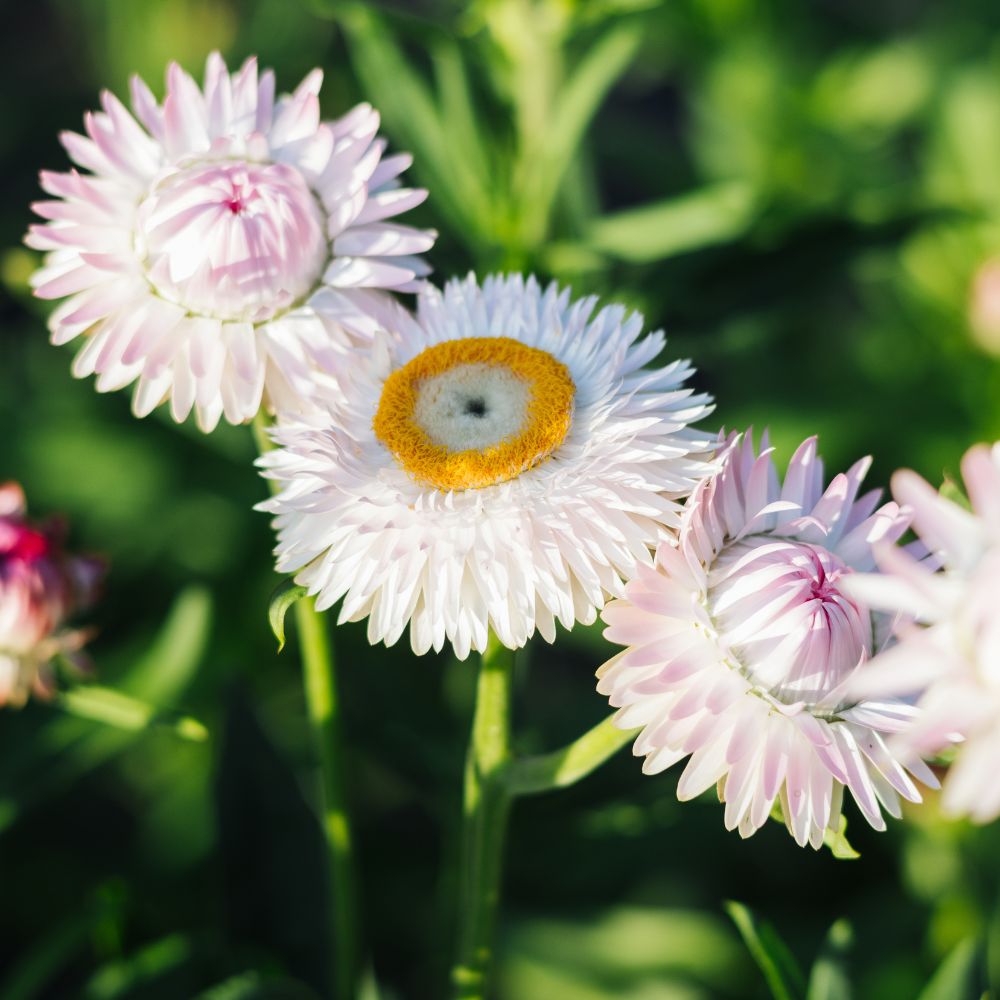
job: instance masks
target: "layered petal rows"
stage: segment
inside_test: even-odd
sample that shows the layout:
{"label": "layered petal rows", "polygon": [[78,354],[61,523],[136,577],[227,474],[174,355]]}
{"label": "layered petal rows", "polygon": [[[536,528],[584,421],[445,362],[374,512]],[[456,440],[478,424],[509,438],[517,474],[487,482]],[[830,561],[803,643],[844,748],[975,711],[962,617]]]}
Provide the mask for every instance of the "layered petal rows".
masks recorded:
{"label": "layered petal rows", "polygon": [[417,255],[431,247],[435,235],[390,221],[425,198],[426,191],[400,187],[399,176],[411,161],[404,155],[385,157],[377,112],[362,104],[332,123],[320,120],[320,70],[312,72],[291,95],[276,98],[274,76],[251,59],[233,74],[216,52],[209,57],[202,88],[175,63],[168,69],[166,98],[160,105],[142,79],[132,78],[132,113],[109,91],[101,95],[102,110],[85,115],[85,136],[66,131],[60,138],[78,170],[41,173],[41,185],[51,198],[32,206],[45,222],[30,228],[26,243],[47,253],[45,264],[32,278],[36,296],[64,300],[50,317],[52,340],[58,344],[85,337],[72,368],[77,378],[96,374],[99,392],[135,385],[132,409],[141,417],[169,398],[172,417],[183,421],[193,409],[202,430],[210,431],[223,415],[232,424],[251,420],[265,400],[273,407],[300,411],[312,396],[314,371],[339,371],[353,346],[371,339],[386,292],[414,290],[428,269]]}
{"label": "layered petal rows", "polygon": [[790,832],[800,845],[821,846],[827,829],[838,830],[845,787],[873,827],[884,829],[883,809],[898,817],[901,799],[921,800],[911,775],[933,786],[935,777],[921,760],[897,758],[885,737],[908,725],[915,711],[899,701],[852,700],[846,689],[857,668],[883,643],[889,624],[844,590],[845,579],[874,567],[873,545],[897,539],[907,527],[907,515],[893,502],[880,507],[878,490],[858,496],[869,461],[864,459],[825,486],[814,439],[806,440],[794,454],[782,484],[765,441],[758,456],[749,437],[732,436],[722,449],[720,471],[700,482],[686,504],[678,537],[659,545],[654,568],[640,567],[622,598],[603,610],[607,638],[626,647],[599,671],[599,689],[619,710],[615,723],[623,728],[642,727],[633,752],[645,757],[644,772],[657,773],[689,757],[678,784],[678,797],[687,800],[715,785],[725,806],[725,826],[749,837],[766,822],[777,802]]}
{"label": "layered petal rows", "polygon": [[[642,337],[642,318],[617,305],[598,310],[595,298],[571,301],[569,291],[515,276],[449,282],[444,291],[428,290],[421,296],[416,318],[399,310],[380,352],[363,371],[360,365],[340,407],[331,392],[332,413],[325,423],[285,421],[273,434],[279,447],[261,461],[281,492],[261,507],[276,514],[278,569],[292,574],[315,595],[321,610],[342,599],[341,620],[368,619],[368,639],[393,644],[409,623],[412,648],[419,654],[450,641],[460,659],[485,647],[490,629],[509,647],[521,647],[537,629],[549,642],[555,638],[555,623],[591,622],[608,595],[620,594],[623,580],[652,561],[651,551],[679,522],[679,501],[709,468],[703,458],[711,449],[711,438],[688,427],[709,412],[709,400],[684,386],[692,370],[685,361],[647,369],[665,345],[662,333]],[[576,392],[570,427],[558,447],[533,467],[495,485],[455,491],[434,488],[412,476],[375,434],[373,422],[388,377],[431,347],[469,338],[498,338],[545,352],[569,373]]]}

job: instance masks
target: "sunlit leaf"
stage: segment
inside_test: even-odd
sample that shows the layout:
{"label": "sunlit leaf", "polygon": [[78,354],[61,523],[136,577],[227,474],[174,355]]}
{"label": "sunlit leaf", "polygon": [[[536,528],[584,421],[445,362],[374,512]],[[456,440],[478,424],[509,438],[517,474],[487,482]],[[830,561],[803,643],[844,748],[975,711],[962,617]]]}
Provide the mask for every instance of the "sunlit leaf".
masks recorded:
{"label": "sunlit leaf", "polygon": [[980,947],[977,940],[970,938],[959,943],[943,961],[916,1000],[980,1000],[983,990]]}
{"label": "sunlit leaf", "polygon": [[286,579],[273,591],[269,604],[268,617],[271,629],[278,642],[279,653],[285,646],[285,618],[289,609],[298,601],[306,596],[308,592],[305,587],[296,584],[290,579]]}
{"label": "sunlit leaf", "polygon": [[250,971],[230,978],[198,994],[195,1000],[317,1000],[317,995],[305,985],[283,977],[265,976],[255,971]]}
{"label": "sunlit leaf", "polygon": [[860,858],[860,854],[850,843],[846,835],[847,821],[846,816],[840,815],[838,825],[838,829],[834,831],[828,828],[824,833],[824,845],[828,847],[835,858],[842,860],[854,860]]}
{"label": "sunlit leaf", "polygon": [[146,945],[131,954],[104,964],[95,971],[85,986],[81,995],[82,1000],[117,1000],[128,995],[135,995],[135,991],[166,975],[191,957],[192,951],[191,943],[184,934],[173,934]]}
{"label": "sunlit leaf", "polygon": [[155,724],[169,728],[181,738],[201,743],[210,735],[204,724],[189,716],[164,711],[155,706],[112,689],[95,685],[83,685],[57,694],[54,703],[76,717],[94,721],[129,731],[139,731]]}
{"label": "sunlit leaf", "polygon": [[742,181],[712,185],[684,195],[596,219],[591,224],[585,236],[585,244],[593,249],[623,260],[640,263],[663,259],[732,240],[744,233],[754,218],[757,210],[757,200],[752,187]]}
{"label": "sunlit leaf", "polygon": [[810,972],[806,1000],[851,1000],[853,995],[846,963],[847,956],[853,941],[853,934],[850,924],[845,920],[838,920],[831,928],[825,940],[820,953]]}
{"label": "sunlit leaf", "polygon": [[729,901],[724,906],[738,929],[748,949],[764,976],[774,1000],[796,1000],[802,996],[805,981],[790,951],[770,924],[758,920],[746,906],[734,901]]}
{"label": "sunlit leaf", "polygon": [[539,148],[532,143],[521,149],[520,173],[533,180],[527,182],[524,211],[537,217],[537,234],[542,236],[553,202],[571,161],[577,154],[586,130],[610,89],[628,68],[642,40],[642,26],[637,22],[630,21],[618,25],[601,36],[569,76],[555,97],[550,117]]}

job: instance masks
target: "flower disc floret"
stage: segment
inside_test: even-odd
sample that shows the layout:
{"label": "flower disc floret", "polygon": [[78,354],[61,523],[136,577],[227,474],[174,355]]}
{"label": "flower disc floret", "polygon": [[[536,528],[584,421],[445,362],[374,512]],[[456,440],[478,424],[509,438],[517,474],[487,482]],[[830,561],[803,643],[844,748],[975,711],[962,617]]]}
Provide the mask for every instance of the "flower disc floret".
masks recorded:
{"label": "flower disc floret", "polygon": [[547,353],[507,337],[465,338],[432,345],[387,378],[374,420],[375,435],[417,481],[443,491],[479,489],[512,479],[546,459],[564,441],[572,419],[575,388],[567,367]]}
{"label": "flower disc floret", "polygon": [[194,409],[200,428],[210,431],[223,415],[231,424],[250,420],[264,402],[273,409],[308,410],[317,373],[335,375],[348,366],[352,352],[370,341],[393,292],[417,290],[428,269],[419,256],[434,243],[434,233],[398,224],[392,218],[423,201],[426,191],[401,187],[398,178],[411,161],[404,155],[384,157],[377,112],[362,104],[333,122],[322,122],[318,97],[323,74],[314,70],[292,94],[276,98],[273,73],[259,74],[253,58],[231,75],[217,52],[208,59],[202,88],[175,63],[168,68],[166,97],[160,105],[140,78],[132,79],[132,114],[112,93],[101,94],[102,110],[85,115],[85,135],[65,132],[60,138],[79,171],[41,173],[41,186],[51,198],[32,207],[46,221],[29,229],[27,245],[48,252],[43,266],[32,278],[36,296],[64,300],[49,317],[52,339],[57,345],[84,338],[72,368],[77,377],[96,375],[99,392],[135,385],[132,410],[141,417],[169,398],[172,416],[180,422]]}
{"label": "flower disc floret", "polygon": [[935,777],[921,761],[896,759],[884,737],[906,726],[915,713],[906,703],[858,700],[847,695],[847,684],[888,632],[888,624],[845,590],[845,582],[858,571],[874,568],[873,545],[900,537],[908,518],[893,502],[878,508],[878,491],[857,495],[869,461],[863,460],[823,488],[823,471],[812,438],[798,449],[781,484],[765,441],[758,456],[750,438],[732,437],[722,450],[719,471],[703,480],[687,500],[678,537],[659,546],[654,569],[641,567],[620,599],[603,610],[607,638],[628,647],[600,669],[598,689],[620,710],[615,718],[620,728],[641,728],[633,752],[645,757],[644,772],[657,773],[689,757],[678,783],[677,797],[688,800],[715,785],[725,808],[725,826],[749,837],[766,822],[777,802],[796,842],[820,847],[827,830],[838,830],[844,787],[849,790],[872,827],[884,829],[883,810],[899,816],[901,799],[920,801],[911,775],[933,786]]}
{"label": "flower disc floret", "polygon": [[278,447],[260,461],[281,492],[260,507],[277,515],[277,565],[315,595],[320,610],[341,600],[340,621],[367,619],[369,641],[393,644],[409,625],[411,646],[419,654],[450,642],[460,659],[485,647],[491,629],[508,648],[521,647],[536,630],[552,642],[556,623],[593,622],[599,609],[678,523],[679,502],[707,470],[713,439],[688,426],[710,412],[709,400],[684,385],[692,369],[682,362],[646,369],[665,344],[660,332],[643,337],[642,318],[615,305],[597,311],[595,298],[571,301],[568,291],[517,276],[487,278],[481,286],[471,277],[421,294],[415,318],[401,309],[364,367],[356,366],[350,388],[330,395],[331,413],[324,421],[282,419],[273,435]]}

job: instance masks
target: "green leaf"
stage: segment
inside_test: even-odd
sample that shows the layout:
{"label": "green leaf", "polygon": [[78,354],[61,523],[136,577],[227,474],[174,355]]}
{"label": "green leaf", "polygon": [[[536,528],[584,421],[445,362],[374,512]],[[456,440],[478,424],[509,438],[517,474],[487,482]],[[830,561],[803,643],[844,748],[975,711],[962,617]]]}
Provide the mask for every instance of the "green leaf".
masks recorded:
{"label": "green leaf", "polygon": [[841,813],[837,832],[828,828],[824,833],[824,844],[828,847],[835,858],[842,860],[854,860],[860,858],[860,853],[852,847],[846,835],[847,821],[846,817]]}
{"label": "green leaf", "polygon": [[458,92],[465,83],[453,61],[459,58],[456,50],[451,63],[445,46],[438,51],[436,58],[439,85],[442,89],[442,102],[452,114],[461,104],[469,104],[469,109],[460,112],[456,124],[461,128],[465,119],[465,130],[458,138],[424,78],[413,69],[396,40],[387,22],[362,5],[350,3],[340,10],[338,20],[349,42],[349,54],[361,83],[379,110],[392,135],[413,153],[417,173],[432,191],[436,208],[447,216],[459,232],[472,228],[484,233],[489,227],[489,202],[484,185],[491,172],[475,168],[476,157],[468,158],[460,141],[469,141],[470,120],[474,119],[469,95]]}
{"label": "green leaf", "polygon": [[171,729],[181,738],[201,743],[210,737],[207,728],[195,718],[160,709],[155,706],[113,689],[96,685],[81,685],[57,695],[54,703],[72,715],[118,728],[131,731],[143,730],[152,725],[162,725]]}
{"label": "green leaf", "polygon": [[129,995],[137,995],[138,990],[165,976],[190,959],[193,953],[192,944],[186,935],[175,933],[146,945],[129,955],[106,963],[96,970],[86,984],[81,995],[84,1000],[112,1000]]}
{"label": "green leaf", "polygon": [[744,905],[734,901],[729,901],[724,904],[727,912],[735,924],[752,956],[763,974],[774,1000],[796,1000],[803,995],[804,978],[790,951],[771,925],[757,920],[751,911]]}
{"label": "green leaf", "polygon": [[980,950],[978,941],[973,938],[968,938],[958,944],[942,962],[919,996],[917,1000],[978,1000],[982,994],[982,985],[980,981]]}
{"label": "green leaf", "polygon": [[198,994],[196,1000],[316,1000],[316,994],[305,985],[283,977],[264,976],[255,971],[249,971],[232,977]]}
{"label": "green leaf", "polygon": [[290,607],[308,594],[306,588],[296,584],[290,579],[285,579],[275,590],[270,598],[268,614],[269,622],[273,633],[278,641],[278,652],[285,647],[285,617]]}
{"label": "green leaf", "polygon": [[842,919],[833,924],[811,970],[806,1000],[851,1000],[852,992],[846,966],[847,955],[853,942],[853,932],[850,924]]}
{"label": "green leaf", "polygon": [[462,155],[469,168],[482,179],[491,177],[491,156],[478,123],[481,117],[476,113],[467,75],[459,47],[453,40],[447,40],[436,45],[431,52],[431,57],[439,99],[441,120],[446,124],[453,145],[462,151]]}
{"label": "green leaf", "polygon": [[946,475],[939,490],[941,496],[966,510],[971,510],[971,504],[968,497],[960,485],[953,479]]}
{"label": "green leaf", "polygon": [[[7,793],[0,798],[0,832],[10,826],[25,809],[125,750],[149,729],[95,727],[90,720],[65,715],[55,718],[38,732],[29,757],[15,763],[8,772],[0,762],[0,778]],[[211,595],[205,588],[194,586],[184,590],[175,601],[148,652],[116,680],[116,692],[144,702],[162,706],[172,706],[183,693],[201,662],[209,636],[212,613]]]}
{"label": "green leaf", "polygon": [[757,213],[758,201],[753,187],[746,182],[738,181],[710,185],[684,195],[596,219],[583,239],[586,245],[600,252],[629,262],[646,263],[729,241],[745,232]]}
{"label": "green leaf", "polygon": [[618,26],[602,35],[574,70],[556,96],[545,129],[523,145],[519,152],[518,176],[525,177],[521,211],[525,217],[533,219],[534,235],[539,240],[544,239],[553,203],[569,166],[578,152],[585,132],[610,89],[628,68],[644,36],[640,23],[630,22]]}

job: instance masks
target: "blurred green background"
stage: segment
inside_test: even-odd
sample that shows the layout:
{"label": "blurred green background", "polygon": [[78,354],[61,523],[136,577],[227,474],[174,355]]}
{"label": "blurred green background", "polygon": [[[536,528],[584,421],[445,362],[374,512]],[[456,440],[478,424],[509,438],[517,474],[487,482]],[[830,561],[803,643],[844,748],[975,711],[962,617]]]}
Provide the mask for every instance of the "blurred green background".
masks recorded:
{"label": "blurred green background", "polygon": [[[294,647],[278,656],[267,626],[271,544],[249,430],[224,428],[208,438],[159,414],[137,422],[125,393],[102,397],[69,375],[70,352],[47,345],[43,309],[25,290],[36,257],[20,247],[39,168],[66,169],[56,132],[77,127],[103,86],[125,95],[129,72],[141,72],[161,94],[164,65],[174,57],[197,74],[212,47],[236,64],[255,51],[288,90],[315,64],[327,70],[322,102],[330,117],[365,99],[379,107],[392,146],[416,153],[411,178],[432,190],[413,220],[442,232],[431,258],[439,278],[473,269],[530,269],[637,307],[669,333],[668,353],[694,358],[700,385],[718,396],[717,424],[770,428],[783,460],[803,436],[818,431],[830,470],[872,452],[877,484],[904,464],[939,482],[973,441],[1000,438],[1000,8],[991,0],[667,0],[481,0],[371,4],[315,0],[39,0],[7,5],[0,41],[0,287],[0,477],[21,480],[35,513],[66,512],[77,548],[106,553],[112,566],[93,650],[102,682],[205,720],[212,739],[186,743],[162,725],[129,734],[34,704],[0,718],[0,998],[306,997],[321,994],[326,952],[314,779]],[[717,802],[676,803],[674,774],[645,779],[626,752],[574,790],[518,804],[509,841],[497,995],[505,1000],[684,1000],[768,997],[768,987],[723,906],[735,898],[773,925],[796,958],[812,1000],[980,997],[988,980],[1000,981],[1000,830],[942,824],[932,803],[879,835],[849,812],[856,862],[800,850],[777,824],[746,842],[724,831]],[[473,673],[471,665],[366,646],[362,625],[338,629],[371,962],[384,1000],[442,996],[451,939],[452,858]],[[526,752],[556,747],[605,714],[592,673],[608,652],[597,630],[577,630],[551,648],[535,642],[519,660],[518,742]]]}

